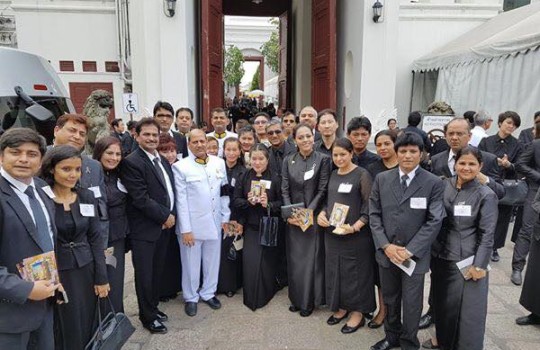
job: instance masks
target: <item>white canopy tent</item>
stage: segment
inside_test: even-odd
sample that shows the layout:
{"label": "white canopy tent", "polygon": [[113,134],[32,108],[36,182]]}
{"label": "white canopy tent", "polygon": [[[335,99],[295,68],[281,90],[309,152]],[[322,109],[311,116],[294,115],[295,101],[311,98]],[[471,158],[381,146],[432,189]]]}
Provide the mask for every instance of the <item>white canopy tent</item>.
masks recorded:
{"label": "white canopy tent", "polygon": [[519,113],[522,118],[522,126],[529,127],[532,123],[532,117],[535,111],[540,110],[540,3],[536,3],[503,13],[413,63],[413,84],[412,109],[425,111],[427,106],[433,101],[440,100],[449,103],[458,114],[471,110],[484,109],[496,117],[502,111],[513,110]]}

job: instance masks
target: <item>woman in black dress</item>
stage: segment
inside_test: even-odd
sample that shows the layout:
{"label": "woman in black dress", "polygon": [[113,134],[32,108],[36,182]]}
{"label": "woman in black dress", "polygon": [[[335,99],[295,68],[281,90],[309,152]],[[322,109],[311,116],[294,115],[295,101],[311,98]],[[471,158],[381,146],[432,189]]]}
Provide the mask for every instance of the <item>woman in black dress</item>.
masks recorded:
{"label": "woman in black dress", "polygon": [[[229,252],[236,237],[235,235],[229,235],[224,232],[224,238],[222,239],[220,265],[218,281],[217,293],[223,293],[228,297],[233,297],[237,290],[242,287],[242,250],[236,252],[236,256],[235,260],[230,260]],[[246,170],[242,164],[241,155],[241,145],[237,138],[233,137],[226,138],[223,145],[224,149],[224,155],[229,186],[230,209],[231,209],[230,223],[236,224],[238,219],[237,211],[234,206],[234,191]],[[243,234],[238,230],[237,235]]]}
{"label": "woman in black dress", "polygon": [[[456,176],[447,179],[443,200],[447,215],[440,232],[432,247],[432,259],[431,263],[433,296],[433,307],[438,345],[444,350],[481,350],[484,346],[484,337],[487,312],[488,289],[489,283],[487,268],[492,253],[497,211],[497,196],[490,188],[480,183],[476,178],[482,166],[482,154],[474,147],[466,147],[457,152],[455,162]],[[460,269],[457,263],[469,258],[470,262]]]}
{"label": "woman in black dress", "polygon": [[[516,179],[518,175],[515,169],[514,165],[521,151],[521,146],[517,139],[512,134],[521,124],[520,116],[516,112],[509,111],[499,114],[498,121],[499,131],[494,135],[482,139],[478,146],[479,150],[491,153],[497,156],[498,164],[500,168],[500,177],[503,179]],[[495,234],[493,252],[491,260],[496,262],[500,259],[497,249],[504,247],[510,221],[512,215],[513,207],[506,205],[498,205],[499,214]]]}
{"label": "woman in black dress", "polygon": [[[169,239],[167,245],[165,265],[162,276],[160,276],[160,296],[159,300],[162,302],[166,302],[176,298],[181,289],[182,267],[181,269],[180,249],[178,239],[175,233],[175,226],[163,231],[168,231]],[[168,134],[161,134],[159,138],[159,144],[157,148],[158,153],[162,156],[172,165],[178,160],[176,144],[172,136]]]}
{"label": "woman in black dress", "polygon": [[[398,167],[397,155],[394,146],[397,136],[396,130],[382,130],[375,135],[374,142],[376,147],[377,153],[380,157],[380,159],[370,164],[367,168],[373,179],[380,173]],[[380,285],[380,279],[378,266],[376,263],[375,268],[375,273],[374,278],[378,293],[378,307],[379,307],[377,315],[368,323],[368,328],[378,328],[382,326],[386,315],[386,307],[384,303],[382,292]]]}
{"label": "woman in black dress", "polygon": [[[311,315],[313,308],[325,304],[324,259],[325,252],[324,245],[324,231],[316,227],[316,222],[304,232],[299,228],[300,223],[294,218],[288,218],[286,239],[288,270],[289,296],[292,305],[288,308],[292,312],[300,311],[300,316],[305,317]],[[305,208],[313,210],[314,221],[322,208],[332,167],[331,159],[322,153],[314,151],[314,136],[312,128],[308,124],[300,123],[293,130],[293,137],[299,150],[284,159],[282,171],[282,191],[283,205],[287,205],[303,203]]]}
{"label": "woman in black dress", "polygon": [[96,312],[96,295],[102,298],[106,297],[110,289],[108,282],[104,251],[106,247],[100,231],[100,225],[97,213],[97,201],[91,191],[77,187],[81,174],[82,161],[78,150],[71,146],[66,145],[55,147],[48,151],[44,157],[41,171],[42,178],[52,187],[56,209],[55,220],[58,232],[56,244],[57,263],[61,282],[69,299],[68,303],[56,305],[55,330],[56,347],[60,349],[83,349],[91,338],[96,328],[95,318]]}
{"label": "woman in black dress", "polygon": [[[257,144],[250,151],[250,161],[252,168],[243,174],[240,181],[236,184],[234,198],[234,206],[237,212],[238,222],[243,226],[244,232],[243,265],[243,288],[244,304],[253,311],[266,305],[272,298],[277,290],[277,285],[275,280],[277,265],[277,247],[268,247],[260,245],[259,226],[262,216],[267,216],[269,211],[272,216],[278,216],[281,204],[280,182],[279,177],[273,174],[268,166],[269,162],[269,155],[268,150],[264,144]],[[258,196],[252,192],[252,184],[256,180],[264,184],[264,188]]]}
{"label": "woman in black dress", "polygon": [[[371,177],[366,170],[352,163],[354,151],[351,141],[346,138],[341,138],[335,141],[332,151],[333,161],[337,168],[331,174],[328,186],[328,194],[325,207],[317,217],[317,222],[321,227],[325,227],[326,269],[326,300],[330,308],[335,313],[326,321],[330,325],[336,325],[349,315],[347,323],[342,327],[341,332],[345,334],[353,333],[366,323],[362,313],[370,313],[376,309],[374,288],[375,252],[374,243],[368,225],[368,205],[372,182]],[[344,223],[338,226],[332,219],[338,217],[337,212],[341,212],[340,216]],[[338,205],[348,206],[348,211],[344,216]]]}
{"label": "woman in black dress", "polygon": [[257,142],[257,138],[255,130],[251,125],[247,125],[238,131],[238,138],[241,145],[241,151],[242,155],[241,157],[244,165],[247,169],[251,168],[249,161],[249,153],[251,149]]}
{"label": "woman in black dress", "polygon": [[[107,204],[109,223],[109,228],[108,247],[106,253],[108,281],[111,287],[111,291],[109,297],[116,312],[124,312],[123,300],[125,265],[125,239],[129,231],[128,223],[126,213],[126,200],[127,191],[120,181],[119,176],[119,165],[122,158],[122,153],[120,141],[115,137],[110,136],[99,139],[94,147],[93,158],[101,163],[105,176],[105,188],[107,196]],[[106,307],[110,306],[106,303]]]}

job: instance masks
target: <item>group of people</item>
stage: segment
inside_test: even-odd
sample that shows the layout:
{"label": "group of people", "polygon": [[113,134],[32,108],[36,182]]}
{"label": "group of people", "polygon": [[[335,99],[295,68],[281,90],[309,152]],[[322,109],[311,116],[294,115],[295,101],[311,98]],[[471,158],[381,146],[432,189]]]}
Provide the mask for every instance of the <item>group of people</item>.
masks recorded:
{"label": "group of people", "polygon": [[[435,322],[437,336],[421,345],[428,348],[482,350],[485,330],[490,260],[496,262],[496,252],[504,243],[512,210],[496,203],[506,195],[502,180],[524,174],[529,182],[527,201],[534,210],[523,209],[523,224],[515,242],[523,242],[514,257],[516,269],[522,271],[540,205],[540,141],[533,141],[524,153],[511,134],[521,123],[515,112],[504,112],[498,118],[499,132],[481,140],[478,147],[470,146],[473,128],[468,120],[457,116],[445,126],[446,149],[435,155],[426,133],[418,128],[422,115],[412,112],[407,128],[397,129],[395,120],[374,136],[376,154],[367,149],[372,133],[371,121],[365,116],[349,119],[345,137],[338,137],[338,117],[334,111],[304,107],[297,116],[292,111],[273,118],[261,111],[248,121],[232,126],[228,111],[215,107],[210,114],[211,133],[193,127],[193,113],[188,107],[175,110],[168,102],[157,102],[152,117],[138,120],[129,136],[120,120],[113,121],[111,136],[97,140],[92,156],[83,154],[89,122],[83,115],[68,114],[58,118],[53,146],[46,147],[42,137],[30,129],[12,128],[0,137],[2,168],[0,172],[0,315],[0,336],[0,349],[83,349],[96,329],[96,308],[123,312],[125,253],[131,250],[140,322],[152,333],[166,333],[168,317],[158,306],[182,293],[185,314],[195,317],[200,300],[214,310],[222,306],[217,294],[233,297],[241,287],[245,306],[254,311],[267,305],[278,290],[288,285],[291,312],[308,318],[317,307],[327,305],[332,312],[326,323],[331,326],[344,322],[341,333],[354,333],[366,324],[370,329],[384,326],[385,337],[370,349],[419,349],[418,329]],[[17,267],[23,259],[52,251],[56,254],[60,284],[49,280],[32,282],[22,278]],[[529,262],[521,302],[532,314],[517,320],[518,324],[540,324],[538,268]],[[431,269],[430,308],[422,317],[424,276]],[[539,230],[534,230],[530,261],[540,259]],[[278,238],[270,245],[263,237],[263,227],[271,221]],[[487,113],[477,112],[478,123],[486,121]],[[540,136],[540,123],[529,133]]]}

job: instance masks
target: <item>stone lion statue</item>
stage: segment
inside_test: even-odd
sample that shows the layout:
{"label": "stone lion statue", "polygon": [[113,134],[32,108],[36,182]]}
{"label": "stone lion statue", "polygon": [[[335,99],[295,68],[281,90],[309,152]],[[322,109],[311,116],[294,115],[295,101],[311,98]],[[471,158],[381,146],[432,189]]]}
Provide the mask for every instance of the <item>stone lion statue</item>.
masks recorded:
{"label": "stone lion statue", "polygon": [[93,147],[98,139],[110,135],[110,129],[108,121],[110,114],[110,110],[113,106],[113,100],[112,96],[108,91],[102,90],[95,90],[90,95],[85,102],[83,108],[83,114],[88,117],[89,123],[88,138],[86,148],[86,153],[90,155],[93,153]]}

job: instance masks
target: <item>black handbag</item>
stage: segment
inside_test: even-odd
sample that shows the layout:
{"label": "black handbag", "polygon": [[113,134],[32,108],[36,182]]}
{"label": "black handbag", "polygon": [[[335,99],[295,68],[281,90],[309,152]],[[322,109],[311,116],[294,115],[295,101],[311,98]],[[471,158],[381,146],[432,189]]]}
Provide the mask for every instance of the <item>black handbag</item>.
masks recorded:
{"label": "black handbag", "polygon": [[260,245],[267,247],[277,247],[279,226],[279,217],[270,217],[270,205],[268,205],[267,210],[267,216],[264,216],[260,219],[259,232]]}
{"label": "black handbag", "polygon": [[111,310],[102,320],[100,305],[100,299],[98,296],[97,306],[97,310],[99,322],[97,329],[91,339],[86,346],[84,350],[120,350],[135,331],[135,329],[126,315],[120,312],[116,313],[114,310],[111,300],[107,297]]}
{"label": "black handbag", "polygon": [[503,185],[505,189],[505,196],[499,200],[499,204],[503,205],[514,206],[519,205],[523,205],[527,196],[528,186],[525,180],[516,179],[512,180],[503,180]]}

